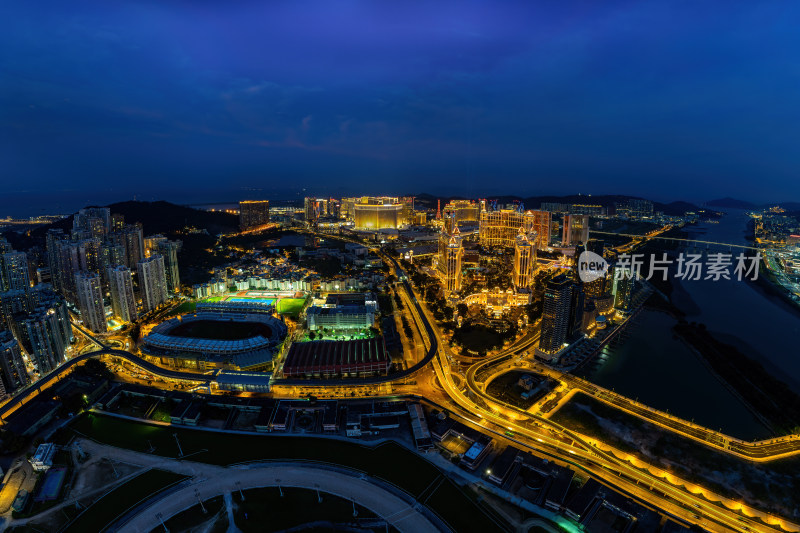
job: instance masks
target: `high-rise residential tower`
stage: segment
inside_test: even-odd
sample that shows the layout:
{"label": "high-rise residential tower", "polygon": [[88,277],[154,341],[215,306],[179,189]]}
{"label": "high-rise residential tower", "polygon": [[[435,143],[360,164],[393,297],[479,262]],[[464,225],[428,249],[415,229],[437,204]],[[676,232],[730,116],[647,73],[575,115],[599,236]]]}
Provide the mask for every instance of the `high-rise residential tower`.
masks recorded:
{"label": "high-rise residential tower", "polygon": [[132,322],[136,320],[138,316],[137,311],[136,299],[133,287],[132,271],[124,265],[119,265],[109,269],[107,274],[109,281],[113,314],[119,319],[125,322]]}
{"label": "high-rise residential tower", "polygon": [[55,298],[50,301],[41,305],[33,312],[18,324],[18,333],[17,338],[31,358],[38,372],[43,373],[49,372],[65,360],[66,351],[72,340],[71,325],[69,319],[69,312],[63,299]]}
{"label": "high-rise residential tower", "polygon": [[182,246],[182,241],[170,241],[166,240],[158,242],[157,249],[157,253],[161,255],[164,259],[164,263],[167,289],[170,294],[174,294],[180,292],[180,276],[179,272],[178,259],[177,255]]}
{"label": "high-rise residential tower", "polygon": [[166,301],[168,295],[167,290],[166,278],[164,260],[163,256],[156,254],[146,259],[140,260],[137,266],[139,287],[142,301],[143,312],[150,312]]}
{"label": "high-rise residential tower", "polygon": [[9,330],[0,330],[0,377],[6,393],[11,393],[16,390],[25,386],[30,382],[22,355],[20,345]]}
{"label": "high-rise residential tower", "polygon": [[0,257],[0,266],[3,270],[0,273],[0,290],[27,290],[30,286],[30,280],[28,267],[27,256],[24,252],[12,252],[3,253]]}
{"label": "high-rise residential tower", "polygon": [[105,333],[107,330],[107,324],[105,314],[105,308],[103,298],[102,279],[98,273],[82,271],[75,274],[76,291],[78,299],[78,303],[81,314],[81,318],[85,327],[95,333]]}

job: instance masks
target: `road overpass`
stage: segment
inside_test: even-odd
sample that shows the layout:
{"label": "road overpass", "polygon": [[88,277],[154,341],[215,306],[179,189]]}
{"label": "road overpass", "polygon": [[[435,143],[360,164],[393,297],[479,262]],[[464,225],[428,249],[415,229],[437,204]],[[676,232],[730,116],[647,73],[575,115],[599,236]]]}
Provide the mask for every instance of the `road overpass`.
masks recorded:
{"label": "road overpass", "polygon": [[[523,368],[546,376],[558,381],[568,388],[584,394],[615,408],[712,448],[716,451],[733,455],[742,459],[758,462],[768,462],[800,454],[800,435],[795,434],[750,442],[721,433],[659,410],[570,374],[539,364],[526,363],[523,367],[512,366],[515,368]],[[513,367],[506,364],[513,356],[509,352],[471,366],[467,371],[468,380],[482,391],[491,379]]]}

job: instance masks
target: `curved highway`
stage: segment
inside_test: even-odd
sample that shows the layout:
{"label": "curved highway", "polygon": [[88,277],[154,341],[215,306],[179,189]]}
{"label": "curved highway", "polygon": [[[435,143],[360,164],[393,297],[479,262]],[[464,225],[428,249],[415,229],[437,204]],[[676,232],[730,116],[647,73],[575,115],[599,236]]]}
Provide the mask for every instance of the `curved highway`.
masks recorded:
{"label": "curved highway", "polygon": [[[698,524],[712,531],[777,531],[776,527],[790,531],[800,531],[799,527],[775,517],[769,517],[770,525],[750,519],[705,498],[717,496],[696,486],[697,494],[682,487],[689,484],[619,451],[600,443],[591,442],[581,435],[540,416],[504,404],[487,395],[476,386],[469,386],[469,396],[459,389],[450,377],[449,358],[434,332],[424,311],[417,318],[424,327],[431,349],[437,348],[434,366],[438,378],[448,396],[468,418],[478,417],[483,420],[475,422],[482,425],[486,421],[515,432],[521,443],[532,448],[542,449],[626,492],[652,504],[685,521]],[[412,308],[418,313],[421,308],[418,304]],[[497,357],[509,357],[508,352]],[[738,508],[749,510],[739,504]]]}
{"label": "curved highway", "polygon": [[[542,417],[503,403],[487,395],[474,382],[474,370],[467,382],[469,393],[465,394],[453,381],[449,364],[450,357],[446,352],[424,309],[420,305],[403,271],[394,258],[390,258],[400,276],[411,304],[410,308],[428,350],[425,357],[411,368],[403,372],[366,381],[357,379],[358,384],[393,381],[412,374],[431,362],[440,383],[453,405],[448,406],[469,419],[479,418],[478,425],[493,424],[516,432],[515,440],[524,446],[545,451],[644,501],[649,502],[678,518],[713,531],[775,531],[781,529],[788,531],[800,531],[800,527],[774,516],[765,516],[769,524],[733,512],[738,509],[755,516],[759,512],[740,505],[728,508],[706,499],[719,496],[687,483],[602,443],[591,441],[581,435]],[[10,411],[25,403],[25,398],[62,376],[75,365],[89,358],[107,354],[121,357],[153,374],[170,379],[207,383],[213,380],[213,375],[170,370],[159,367],[123,350],[102,349],[75,357],[25,390],[0,408],[0,420]],[[326,385],[349,384],[351,380],[324,380]],[[491,360],[511,356],[506,352]]]}

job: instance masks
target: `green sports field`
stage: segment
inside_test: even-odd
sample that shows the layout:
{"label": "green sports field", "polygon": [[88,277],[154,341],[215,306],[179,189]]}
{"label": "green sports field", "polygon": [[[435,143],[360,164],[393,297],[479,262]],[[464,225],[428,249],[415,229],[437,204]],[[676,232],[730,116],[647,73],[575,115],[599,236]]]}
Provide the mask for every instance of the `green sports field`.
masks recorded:
{"label": "green sports field", "polygon": [[291,316],[298,316],[302,309],[305,303],[305,299],[299,298],[283,298],[278,300],[277,309],[277,313],[284,314]]}

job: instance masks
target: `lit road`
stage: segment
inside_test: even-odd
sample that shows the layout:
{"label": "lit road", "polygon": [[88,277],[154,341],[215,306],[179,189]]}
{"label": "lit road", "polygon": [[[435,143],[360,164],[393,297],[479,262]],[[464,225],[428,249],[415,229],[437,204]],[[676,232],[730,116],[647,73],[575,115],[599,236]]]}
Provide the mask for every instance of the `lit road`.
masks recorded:
{"label": "lit road", "polygon": [[[615,392],[596,385],[578,377],[541,364],[524,361],[521,366],[533,372],[545,375],[562,383],[566,388],[583,393],[611,406],[712,448],[718,451],[756,462],[766,462],[800,454],[800,435],[790,435],[754,442],[749,442],[729,436],[653,408]],[[519,368],[520,365],[512,364],[511,354],[502,354],[473,365],[468,371],[468,379],[482,390],[481,384],[486,384],[494,377],[512,368]]]}
{"label": "lit road", "polygon": [[[545,452],[588,472],[599,479],[687,522],[698,524],[711,531],[763,531],[800,531],[797,525],[744,506],[736,502],[714,503],[708,500],[722,501],[722,497],[679,479],[601,442],[596,442],[540,416],[527,412],[488,396],[474,380],[478,364],[467,370],[466,379],[453,380],[460,375],[451,368],[451,357],[434,322],[419,303],[403,271],[393,258],[388,258],[406,291],[397,291],[403,298],[427,349],[424,361],[433,363],[415,370],[414,376],[432,396],[441,396],[441,403],[458,415],[492,432],[509,430],[515,432],[514,440],[522,445]],[[0,408],[0,420],[47,385],[46,380],[58,379],[73,365],[86,358],[109,354],[122,357],[149,372],[169,379],[208,382],[212,376],[174,371],[157,367],[126,351],[104,348],[75,357]],[[533,345],[536,337],[530,337],[492,359],[509,358],[515,353]],[[781,444],[800,447],[800,442],[795,440]],[[432,383],[431,367],[438,383]]]}
{"label": "lit road", "polygon": [[[672,476],[602,443],[592,443],[580,435],[542,417],[502,403],[484,393],[474,382],[467,379],[468,392],[460,390],[452,378],[449,357],[432,322],[410,292],[415,304],[411,307],[428,346],[437,351],[433,363],[439,382],[462,416],[473,420],[475,424],[492,429],[491,424],[513,431],[520,442],[530,447],[542,450],[591,473],[598,478],[689,523],[695,523],[711,531],[765,531],[787,530],[800,532],[800,527],[775,517],[765,517],[773,527],[737,514],[733,510],[742,509],[754,515],[759,512],[731,502],[730,509],[708,501],[703,495],[720,500],[718,496]],[[497,357],[508,357],[507,353]]]}

